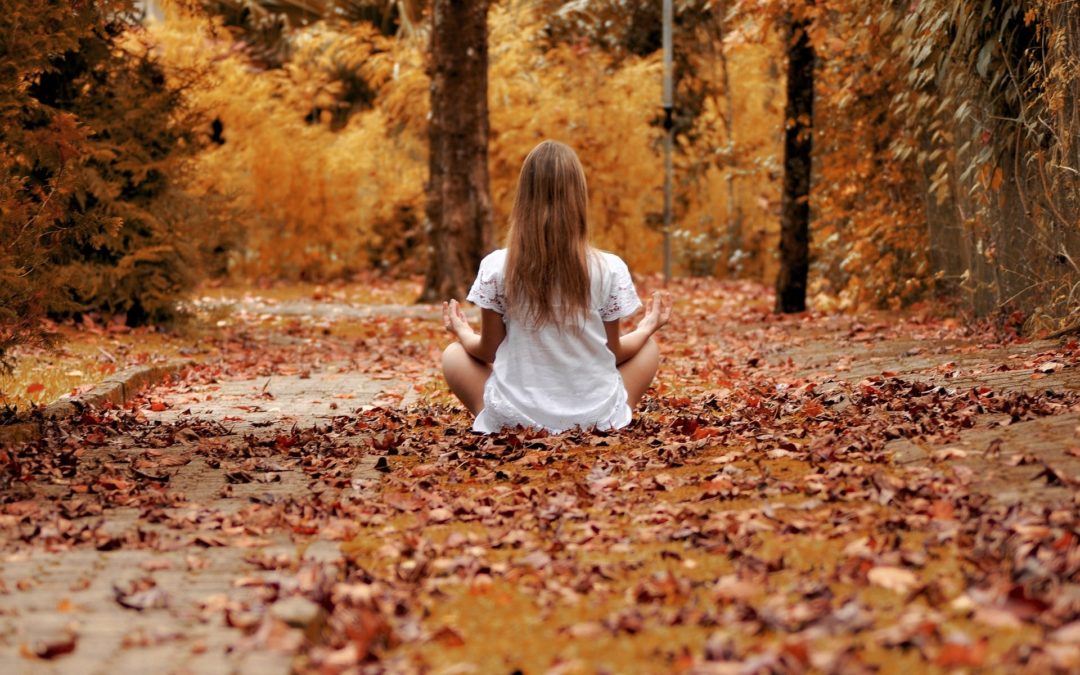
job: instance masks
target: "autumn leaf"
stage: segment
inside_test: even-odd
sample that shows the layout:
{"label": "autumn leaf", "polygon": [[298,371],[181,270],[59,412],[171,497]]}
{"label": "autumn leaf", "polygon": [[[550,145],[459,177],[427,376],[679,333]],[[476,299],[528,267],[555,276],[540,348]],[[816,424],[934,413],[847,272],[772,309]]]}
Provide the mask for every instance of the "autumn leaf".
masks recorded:
{"label": "autumn leaf", "polygon": [[971,667],[978,668],[984,664],[988,649],[988,641],[984,638],[976,642],[968,644],[952,642],[944,644],[935,659],[935,664],[945,668]]}
{"label": "autumn leaf", "polygon": [[78,635],[72,631],[67,631],[62,634],[50,639],[40,640],[31,644],[23,643],[20,647],[20,654],[25,658],[32,659],[51,660],[74,652],[78,643]]}
{"label": "autumn leaf", "polygon": [[1055,361],[1048,361],[1039,365],[1035,370],[1039,373],[1048,374],[1056,372],[1064,367],[1063,363]]}
{"label": "autumn leaf", "polygon": [[913,589],[918,583],[918,577],[909,570],[901,568],[888,566],[878,566],[871,569],[867,574],[867,579],[873,584],[894,592],[904,594]]}

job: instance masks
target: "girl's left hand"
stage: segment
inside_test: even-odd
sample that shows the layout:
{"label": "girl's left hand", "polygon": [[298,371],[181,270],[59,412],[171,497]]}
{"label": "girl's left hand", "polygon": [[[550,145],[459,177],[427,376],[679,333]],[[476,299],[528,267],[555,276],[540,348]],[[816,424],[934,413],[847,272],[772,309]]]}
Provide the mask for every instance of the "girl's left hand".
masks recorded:
{"label": "girl's left hand", "polygon": [[443,318],[444,326],[448,331],[456,336],[459,340],[466,336],[474,335],[475,332],[470,325],[459,303],[455,300],[451,300],[443,303]]}
{"label": "girl's left hand", "polygon": [[672,303],[671,296],[666,292],[656,291],[653,294],[645,315],[639,324],[638,329],[646,332],[650,336],[662,327],[667,324],[670,318],[672,309]]}

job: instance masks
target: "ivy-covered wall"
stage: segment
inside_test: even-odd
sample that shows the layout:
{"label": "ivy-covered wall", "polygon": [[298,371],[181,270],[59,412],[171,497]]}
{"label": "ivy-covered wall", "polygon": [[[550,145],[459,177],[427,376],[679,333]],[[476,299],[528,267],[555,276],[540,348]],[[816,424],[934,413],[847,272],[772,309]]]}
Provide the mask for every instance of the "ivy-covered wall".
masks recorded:
{"label": "ivy-covered wall", "polygon": [[1035,331],[1070,325],[1080,306],[1080,166],[1078,94],[1080,90],[1080,10],[1076,3],[1053,0],[933,0],[862,3],[830,2],[819,16],[820,68],[817,176],[815,191],[817,287],[851,301],[890,305],[925,296],[932,289],[981,315],[993,315]]}

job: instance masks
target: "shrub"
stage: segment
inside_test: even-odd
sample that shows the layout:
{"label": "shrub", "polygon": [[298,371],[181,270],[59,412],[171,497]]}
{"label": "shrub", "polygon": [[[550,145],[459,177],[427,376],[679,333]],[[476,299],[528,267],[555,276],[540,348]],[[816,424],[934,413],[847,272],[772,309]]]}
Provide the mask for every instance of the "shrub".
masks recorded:
{"label": "shrub", "polygon": [[193,283],[203,233],[217,230],[214,222],[189,223],[187,217],[198,207],[182,189],[186,163],[204,144],[201,118],[184,105],[184,78],[169,78],[151,51],[139,39],[141,27],[129,0],[73,4],[42,1],[0,0],[0,113],[0,213],[0,360],[15,344],[42,342],[41,318],[95,310],[126,314],[129,324],[171,318],[177,296]]}

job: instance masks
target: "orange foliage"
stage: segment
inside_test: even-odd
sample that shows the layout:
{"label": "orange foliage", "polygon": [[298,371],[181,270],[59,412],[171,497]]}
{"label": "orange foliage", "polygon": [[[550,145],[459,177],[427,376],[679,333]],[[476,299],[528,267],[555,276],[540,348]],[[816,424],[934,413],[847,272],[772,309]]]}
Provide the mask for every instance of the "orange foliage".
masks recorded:
{"label": "orange foliage", "polygon": [[[424,69],[427,45],[424,36],[386,38],[364,24],[349,26],[320,22],[294,34],[295,54],[282,70],[260,70],[217,23],[176,13],[151,30],[167,62],[202,69],[207,75],[194,94],[194,103],[222,121],[224,145],[214,146],[199,159],[197,172],[202,188],[232,195],[237,226],[247,236],[233,269],[241,274],[315,279],[340,276],[371,267],[413,272],[424,264],[421,229],[427,168],[426,131],[428,81]],[[489,16],[492,194],[498,233],[504,232],[518,170],[526,153],[543,138],[561,139],[577,149],[589,177],[594,243],[624,256],[636,271],[647,273],[660,270],[658,215],[663,201],[658,129],[650,124],[660,108],[660,54],[613,61],[604,51],[582,45],[550,47],[544,40],[544,15],[537,7],[498,2]],[[726,166],[736,165],[739,199],[752,256],[760,262],[771,249],[778,193],[776,153],[780,139],[773,45],[761,46],[737,33],[731,36],[733,93],[736,101],[736,143],[730,143],[721,123],[722,103],[713,100],[697,122],[702,140],[677,158],[677,249],[684,272],[696,271],[725,251],[717,233],[724,230]],[[342,128],[334,128],[336,73],[344,68],[357,70],[377,93],[370,109],[353,114]],[[696,77],[720,78],[704,54]]]}
{"label": "orange foliage", "polygon": [[904,61],[890,58],[882,43],[881,24],[866,19],[874,10],[866,9],[857,0],[829,2],[827,12],[820,14],[811,37],[822,60],[817,70],[815,154],[816,160],[812,203],[814,214],[812,243],[817,267],[810,286],[818,309],[856,309],[886,304],[894,308],[923,294],[930,280],[921,176],[914,162],[897,159],[893,142],[903,129],[904,121],[890,114],[891,101],[907,89]]}
{"label": "orange foliage", "polygon": [[[423,119],[427,109],[427,82],[422,73],[422,52],[413,42],[386,40],[364,23],[340,33],[320,23],[297,37],[298,51],[284,69],[258,70],[220,27],[202,18],[174,15],[151,31],[168,62],[199,68],[206,74],[192,96],[196,104],[221,121],[224,144],[213,146],[199,158],[196,171],[201,189],[221,191],[232,197],[235,217],[246,239],[234,269],[242,274],[314,279],[342,276],[361,269],[398,262],[393,257],[409,236],[417,238],[426,172],[426,144],[414,128],[402,125],[401,119]],[[354,61],[372,79],[383,84],[377,107],[353,117],[345,128],[334,132],[328,125],[329,110],[319,108],[333,100],[331,70],[342,58]],[[313,109],[318,120],[309,121]],[[414,231],[402,230],[410,222]]]}
{"label": "orange foliage", "polygon": [[647,124],[660,97],[659,59],[634,59],[608,73],[606,55],[597,51],[561,45],[543,53],[537,48],[542,24],[533,12],[515,12],[496,7],[490,19],[492,48],[489,80],[492,139],[490,148],[493,203],[498,231],[504,231],[521,161],[538,141],[551,137],[573,146],[583,162],[590,188],[590,219],[594,244],[620,254],[638,271],[656,270],[655,252],[662,236],[658,231],[645,227],[647,213],[660,209],[662,177],[652,143],[656,132]]}
{"label": "orange foliage", "polygon": [[[676,273],[735,274],[770,281],[775,271],[782,150],[785,54],[781,26],[788,16],[809,18],[817,65],[812,200],[811,304],[824,310],[911,303],[939,287],[967,292],[981,311],[1057,287],[1042,311],[1052,317],[1077,304],[1070,244],[1054,240],[1073,212],[1074,169],[1063,161],[1073,155],[1069,95],[1079,80],[1065,36],[1077,10],[1041,0],[1026,14],[996,8],[985,26],[971,19],[978,3],[929,0],[912,10],[902,3],[867,3],[856,0],[731,0],[713,4],[682,32],[694,91],[706,92],[691,132],[676,138]],[[423,217],[427,168],[427,42],[423,27],[393,39],[363,25],[322,21],[290,33],[290,55],[282,69],[264,70],[225,31],[204,19],[173,17],[152,30],[166,61],[207,72],[193,102],[224,122],[224,145],[214,146],[197,161],[201,187],[233,196],[238,227],[247,239],[233,266],[241,273],[299,278],[333,277],[368,268],[412,272],[425,265]],[[659,272],[661,175],[659,54],[613,56],[595,34],[550,40],[551,3],[494,1],[489,18],[490,169],[496,228],[504,229],[518,167],[527,152],[542,138],[557,138],[576,148],[588,172],[595,243],[622,255],[638,273]],[[1010,85],[995,26],[1011,30],[1019,50],[1042,49],[1046,73],[1030,72],[1024,85]],[[1056,118],[1050,153],[1034,146],[1045,130],[1006,125],[1018,95],[1034,119]],[[342,72],[371,88],[370,107],[342,106]],[[1018,241],[1009,226],[1019,215],[1029,219],[1027,242]],[[1010,161],[1032,150],[1019,188]],[[598,3],[618,22],[622,5]],[[1015,29],[1022,24],[1037,32],[1031,40]],[[955,50],[957,59],[940,61],[944,49]]]}

